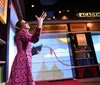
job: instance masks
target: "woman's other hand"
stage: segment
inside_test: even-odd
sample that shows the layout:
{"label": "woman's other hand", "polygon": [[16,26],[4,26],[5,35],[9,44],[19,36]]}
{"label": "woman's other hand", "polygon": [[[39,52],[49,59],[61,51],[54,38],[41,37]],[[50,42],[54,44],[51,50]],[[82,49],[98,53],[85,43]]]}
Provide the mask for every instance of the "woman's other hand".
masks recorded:
{"label": "woman's other hand", "polygon": [[43,11],[40,17],[39,18],[36,14],[35,16],[38,22],[38,28],[42,28],[44,18],[45,19],[47,15],[47,13]]}

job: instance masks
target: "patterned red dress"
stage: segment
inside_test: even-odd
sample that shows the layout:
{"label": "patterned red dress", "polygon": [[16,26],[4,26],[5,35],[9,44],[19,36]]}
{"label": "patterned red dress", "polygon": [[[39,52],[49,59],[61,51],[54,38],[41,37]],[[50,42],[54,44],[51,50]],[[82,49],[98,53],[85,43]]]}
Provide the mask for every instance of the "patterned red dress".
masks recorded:
{"label": "patterned red dress", "polygon": [[39,41],[40,32],[41,32],[40,28],[36,28],[33,34],[30,34],[26,29],[22,28],[18,33],[16,37],[16,41],[17,49],[18,52],[16,56],[15,57],[13,64],[12,63],[11,73],[7,83],[5,84],[8,85],[35,85],[35,82],[32,76],[32,60],[31,47],[32,43],[35,43]]}

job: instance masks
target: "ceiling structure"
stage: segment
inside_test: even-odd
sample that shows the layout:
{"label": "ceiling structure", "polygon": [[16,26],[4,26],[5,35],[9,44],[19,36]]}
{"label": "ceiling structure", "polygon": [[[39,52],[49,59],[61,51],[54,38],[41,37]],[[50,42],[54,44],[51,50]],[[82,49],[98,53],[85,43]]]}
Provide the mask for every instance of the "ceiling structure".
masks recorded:
{"label": "ceiling structure", "polygon": [[40,16],[40,14],[43,12],[41,11],[46,11],[47,13],[47,17],[52,17],[54,14],[56,17],[60,17],[57,15],[59,15],[59,11],[61,11],[67,15],[70,15],[68,16],[73,17],[73,13],[74,14],[78,12],[95,12],[93,11],[99,12],[100,10],[100,4],[95,0],[19,0],[21,7],[22,14],[25,20],[28,21],[33,21],[37,19],[33,16],[37,15]]}

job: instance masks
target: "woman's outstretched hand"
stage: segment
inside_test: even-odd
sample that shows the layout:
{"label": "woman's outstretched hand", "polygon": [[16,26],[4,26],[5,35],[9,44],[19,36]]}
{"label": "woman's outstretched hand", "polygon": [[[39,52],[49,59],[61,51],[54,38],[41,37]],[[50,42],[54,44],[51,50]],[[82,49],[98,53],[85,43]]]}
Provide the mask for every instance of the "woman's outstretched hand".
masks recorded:
{"label": "woman's outstretched hand", "polygon": [[40,17],[39,18],[36,14],[35,16],[38,22],[38,28],[42,28],[44,18],[45,19],[47,15],[47,13],[43,11]]}

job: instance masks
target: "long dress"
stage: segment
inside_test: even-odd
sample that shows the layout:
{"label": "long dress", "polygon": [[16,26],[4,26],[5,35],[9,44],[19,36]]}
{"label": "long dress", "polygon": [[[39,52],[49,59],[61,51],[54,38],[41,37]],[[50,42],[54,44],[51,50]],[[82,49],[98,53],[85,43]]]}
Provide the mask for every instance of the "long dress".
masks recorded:
{"label": "long dress", "polygon": [[13,64],[12,63],[11,73],[7,83],[5,84],[8,85],[35,85],[35,82],[32,75],[32,58],[31,47],[32,43],[35,43],[39,41],[40,32],[41,32],[40,28],[36,28],[34,32],[32,33],[34,34],[30,34],[26,29],[22,28],[18,33],[16,37],[16,41],[17,51],[18,51],[16,56],[15,57]]}

